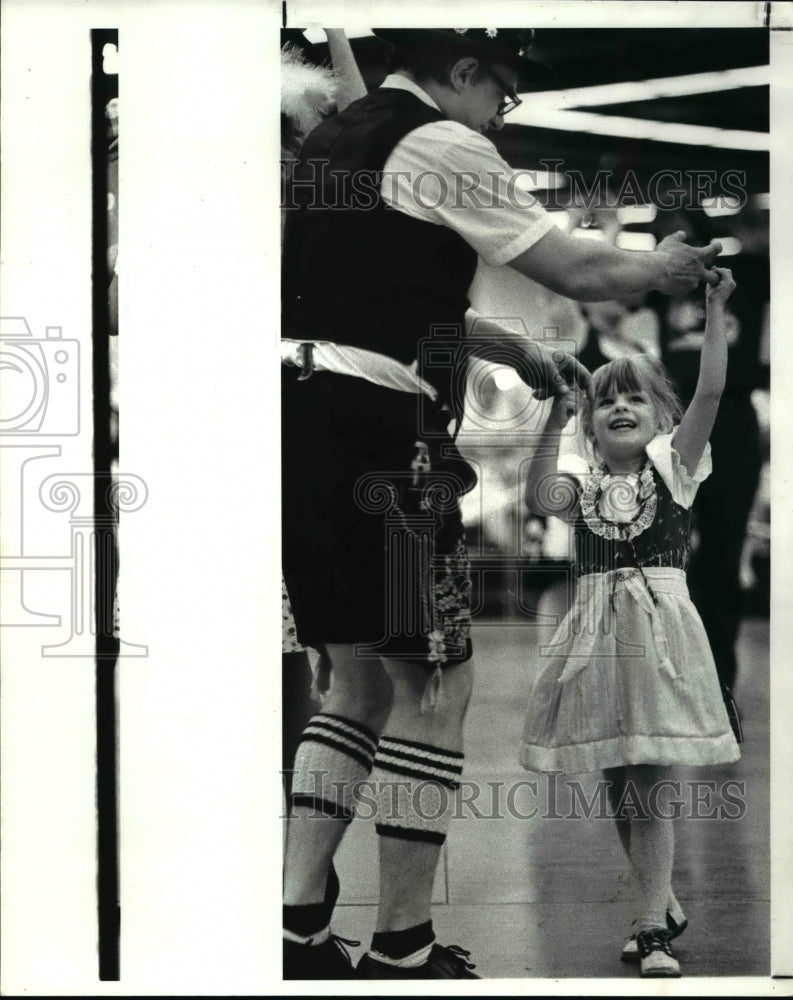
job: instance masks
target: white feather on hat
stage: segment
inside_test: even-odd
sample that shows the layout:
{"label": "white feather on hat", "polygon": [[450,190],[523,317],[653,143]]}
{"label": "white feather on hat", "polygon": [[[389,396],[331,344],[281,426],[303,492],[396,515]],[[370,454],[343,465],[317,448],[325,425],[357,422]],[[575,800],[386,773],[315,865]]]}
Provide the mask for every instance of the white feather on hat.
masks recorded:
{"label": "white feather on hat", "polygon": [[307,131],[310,124],[315,122],[317,113],[335,100],[339,81],[331,68],[310,63],[296,47],[286,44],[281,51],[281,113],[289,117],[301,131]]}

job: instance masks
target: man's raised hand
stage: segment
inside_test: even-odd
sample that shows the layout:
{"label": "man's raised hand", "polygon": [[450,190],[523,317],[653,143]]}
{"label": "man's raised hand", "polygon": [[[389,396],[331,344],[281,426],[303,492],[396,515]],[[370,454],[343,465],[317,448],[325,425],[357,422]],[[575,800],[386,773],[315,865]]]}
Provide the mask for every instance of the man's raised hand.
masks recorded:
{"label": "man's raised hand", "polygon": [[530,346],[535,350],[543,375],[543,384],[531,386],[535,398],[543,400],[553,396],[563,396],[578,388],[588,393],[591,383],[590,372],[572,355],[559,349],[555,349],[539,343],[534,343]]}
{"label": "man's raised hand", "polygon": [[711,270],[716,259],[722,250],[721,244],[714,240],[707,247],[691,247],[685,243],[685,232],[679,231],[662,240],[655,252],[665,258],[661,278],[657,287],[662,293],[675,296],[682,295],[694,290],[703,279],[710,286],[718,283],[718,276]]}

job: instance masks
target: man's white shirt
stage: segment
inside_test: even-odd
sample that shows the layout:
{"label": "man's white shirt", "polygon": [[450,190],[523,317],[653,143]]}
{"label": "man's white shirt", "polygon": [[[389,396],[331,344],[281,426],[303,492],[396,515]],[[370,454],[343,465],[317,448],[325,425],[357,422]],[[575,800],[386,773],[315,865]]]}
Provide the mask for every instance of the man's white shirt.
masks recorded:
{"label": "man's white shirt", "polygon": [[[407,134],[398,142],[385,163],[380,192],[384,201],[393,208],[428,223],[446,226],[460,235],[488,265],[500,266],[515,258],[548,233],[556,225],[527,188],[531,172],[516,170],[504,161],[493,144],[484,136],[460,123],[444,120],[421,126]],[[409,91],[429,106],[440,110],[431,97],[414,82],[399,74],[390,74],[381,87]]]}

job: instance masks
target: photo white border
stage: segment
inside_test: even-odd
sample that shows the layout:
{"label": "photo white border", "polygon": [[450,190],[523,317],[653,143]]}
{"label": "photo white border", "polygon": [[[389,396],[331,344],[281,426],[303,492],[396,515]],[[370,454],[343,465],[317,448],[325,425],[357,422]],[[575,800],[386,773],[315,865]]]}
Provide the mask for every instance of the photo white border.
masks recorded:
{"label": "photo white border", "polygon": [[[94,908],[93,665],[89,660],[54,666],[36,660],[41,635],[3,637],[3,993],[61,995],[304,995],[305,984],[280,983],[279,933],[281,824],[272,803],[280,802],[278,609],[279,497],[276,365],[279,248],[276,107],[281,4],[272,0],[88,2],[6,0],[3,6],[3,188],[1,300],[4,314],[27,314],[36,333],[51,323],[90,346],[89,29],[116,26],[120,34],[120,270],[121,470],[145,478],[150,498],[143,510],[122,520],[122,634],[150,646],[150,657],[120,665],[122,982],[97,982]],[[792,32],[772,32],[772,394],[774,527],[772,669],[773,964],[777,973],[793,973],[793,903],[791,899],[791,681],[786,659],[792,593],[784,493],[790,474],[785,401],[791,397],[792,353],[781,340],[790,311],[791,133]],[[753,3],[498,2],[465,4],[465,21],[510,26],[674,27],[757,26],[765,6]],[[659,985],[630,980],[486,980],[465,988],[472,993],[572,995],[777,995],[791,992],[784,980],[691,978]],[[461,3],[297,1],[287,3],[290,24],[356,27],[456,23]],[[83,436],[74,450],[75,469],[91,470]],[[380,994],[374,984],[349,982],[343,993]],[[458,995],[459,984],[434,985],[438,994]],[[772,16],[788,17],[789,4],[773,4]]]}

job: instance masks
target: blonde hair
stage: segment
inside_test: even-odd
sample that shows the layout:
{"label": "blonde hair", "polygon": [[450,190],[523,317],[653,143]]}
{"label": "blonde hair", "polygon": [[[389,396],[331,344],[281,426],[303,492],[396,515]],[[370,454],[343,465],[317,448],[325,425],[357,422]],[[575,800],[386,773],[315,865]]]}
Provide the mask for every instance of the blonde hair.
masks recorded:
{"label": "blonde hair", "polygon": [[592,376],[592,389],[591,398],[587,398],[582,408],[582,422],[587,439],[596,447],[592,418],[594,405],[606,395],[615,392],[642,392],[648,395],[655,407],[659,423],[659,433],[669,433],[682,416],[683,409],[674,387],[663,365],[656,359],[646,354],[637,354],[618,358],[596,369]]}

